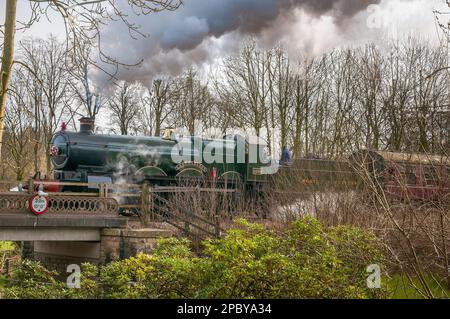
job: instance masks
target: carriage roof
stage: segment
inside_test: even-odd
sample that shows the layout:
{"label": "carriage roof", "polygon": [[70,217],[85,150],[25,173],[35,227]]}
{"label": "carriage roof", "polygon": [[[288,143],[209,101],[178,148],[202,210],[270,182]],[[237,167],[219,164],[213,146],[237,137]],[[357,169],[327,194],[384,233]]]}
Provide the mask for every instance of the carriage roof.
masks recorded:
{"label": "carriage roof", "polygon": [[380,157],[386,162],[408,163],[412,164],[433,165],[450,165],[450,157],[446,156],[430,154],[404,153],[398,152],[380,151],[362,151],[364,152],[371,153]]}

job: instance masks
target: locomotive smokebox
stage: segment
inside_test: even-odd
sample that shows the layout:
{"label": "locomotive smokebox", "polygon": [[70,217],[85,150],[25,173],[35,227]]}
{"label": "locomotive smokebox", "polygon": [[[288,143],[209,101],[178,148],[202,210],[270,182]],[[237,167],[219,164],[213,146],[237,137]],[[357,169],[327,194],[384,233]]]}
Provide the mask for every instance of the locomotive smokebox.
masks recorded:
{"label": "locomotive smokebox", "polygon": [[87,117],[83,117],[79,119],[80,125],[80,133],[87,134],[93,134],[94,132],[95,127],[95,123],[94,119]]}

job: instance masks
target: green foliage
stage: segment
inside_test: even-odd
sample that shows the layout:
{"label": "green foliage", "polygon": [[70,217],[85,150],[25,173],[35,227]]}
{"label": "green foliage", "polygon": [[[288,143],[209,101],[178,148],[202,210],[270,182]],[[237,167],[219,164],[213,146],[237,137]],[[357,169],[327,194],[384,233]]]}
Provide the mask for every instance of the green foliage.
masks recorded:
{"label": "green foliage", "polygon": [[[372,264],[384,265],[387,261],[382,253],[383,249],[380,242],[374,234],[355,227],[347,226],[338,226],[330,229],[328,233],[333,244],[336,248],[337,256],[342,263],[342,267],[346,268],[352,274],[348,279],[348,284],[355,286],[362,286],[366,284],[368,274],[363,271],[368,266]],[[381,297],[385,296],[387,290],[371,289],[366,290],[367,295],[372,298]],[[382,282],[382,286],[387,286],[387,282]],[[354,253],[356,252],[365,252],[363,253]],[[381,278],[385,279],[386,275]]]}
{"label": "green foliage", "polygon": [[17,249],[16,244],[12,242],[4,241],[0,241],[0,252],[5,251],[11,251]]}
{"label": "green foliage", "polygon": [[99,267],[92,264],[86,263],[81,265],[80,289],[69,289],[66,285],[62,294],[62,298],[85,299],[97,299],[102,298],[102,287],[98,284],[99,280],[98,278],[99,272]]}
{"label": "green foliage", "polygon": [[[261,226],[242,220],[238,221],[239,227],[228,232],[226,238],[205,240],[201,254],[196,254],[192,251],[190,242],[184,239],[166,239],[161,241],[155,251],[150,255],[140,254],[134,257],[99,267],[87,264],[82,267],[81,289],[69,289],[52,279],[53,274],[45,270],[37,263],[24,263],[13,277],[24,282],[6,289],[5,296],[15,298],[27,297],[32,298],[193,298],[373,298],[386,296],[384,289],[373,290],[366,287],[366,267],[371,264],[382,264],[383,256],[374,236],[360,229],[345,226],[327,229],[313,217],[296,221],[285,233],[276,233]],[[43,286],[35,283],[41,280],[50,282],[53,289],[45,290],[36,289]]]}
{"label": "green foliage", "polygon": [[54,299],[64,297],[64,284],[56,280],[55,277],[58,273],[47,270],[38,262],[28,260],[24,260],[15,268],[12,285],[12,286],[3,290],[3,298],[34,299],[32,298],[47,299]]}

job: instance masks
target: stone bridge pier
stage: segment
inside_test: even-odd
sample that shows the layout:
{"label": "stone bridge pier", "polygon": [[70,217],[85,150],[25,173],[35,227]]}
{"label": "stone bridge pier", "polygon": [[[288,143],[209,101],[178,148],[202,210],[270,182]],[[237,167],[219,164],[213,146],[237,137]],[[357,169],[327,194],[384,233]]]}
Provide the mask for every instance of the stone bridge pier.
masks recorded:
{"label": "stone bridge pier", "polygon": [[22,242],[22,248],[23,256],[29,259],[38,260],[48,268],[57,270],[63,274],[67,270],[67,266],[73,264],[79,264],[87,262],[95,264],[102,264],[123,259],[137,255],[139,253],[151,253],[155,247],[158,240],[163,237],[167,237],[172,235],[171,231],[160,229],[124,229],[108,228],[101,231],[100,241],[46,241]]}

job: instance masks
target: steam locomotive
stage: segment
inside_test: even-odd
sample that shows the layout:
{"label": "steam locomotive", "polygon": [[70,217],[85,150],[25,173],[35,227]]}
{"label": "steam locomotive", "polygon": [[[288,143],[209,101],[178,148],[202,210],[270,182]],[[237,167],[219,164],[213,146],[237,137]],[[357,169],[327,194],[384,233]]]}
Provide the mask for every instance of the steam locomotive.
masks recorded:
{"label": "steam locomotive", "polygon": [[[64,129],[54,135],[51,146],[51,158],[54,168],[54,179],[64,182],[101,183],[145,183],[158,186],[196,184],[212,184],[219,187],[235,188],[252,195],[258,195],[281,184],[289,191],[303,191],[302,185],[321,191],[346,191],[359,188],[365,181],[361,180],[361,170],[366,170],[368,176],[389,196],[396,199],[437,200],[450,195],[450,159],[441,156],[410,154],[364,150],[353,153],[346,161],[336,161],[304,158],[294,161],[293,166],[280,166],[272,161],[265,150],[265,145],[254,143],[239,135],[229,136],[216,140],[193,137],[177,138],[172,130],[168,129],[162,137],[142,137],[94,134],[94,121],[89,118],[81,118],[79,132],[70,132]],[[90,189],[77,186],[61,186],[57,191],[88,191]]]}
{"label": "steam locomotive", "polygon": [[65,182],[100,183],[147,183],[151,185],[182,185],[190,183],[214,183],[219,186],[230,187],[243,187],[247,190],[254,191],[260,191],[267,184],[268,176],[274,174],[276,169],[265,151],[265,146],[257,143],[252,143],[240,135],[226,136],[222,139],[213,140],[196,137],[186,137],[179,140],[171,129],[167,129],[163,137],[142,137],[94,134],[94,121],[89,118],[81,118],[79,132],[70,132],[64,129],[56,133],[52,139],[50,151],[51,159],[54,169],[54,179]]}

